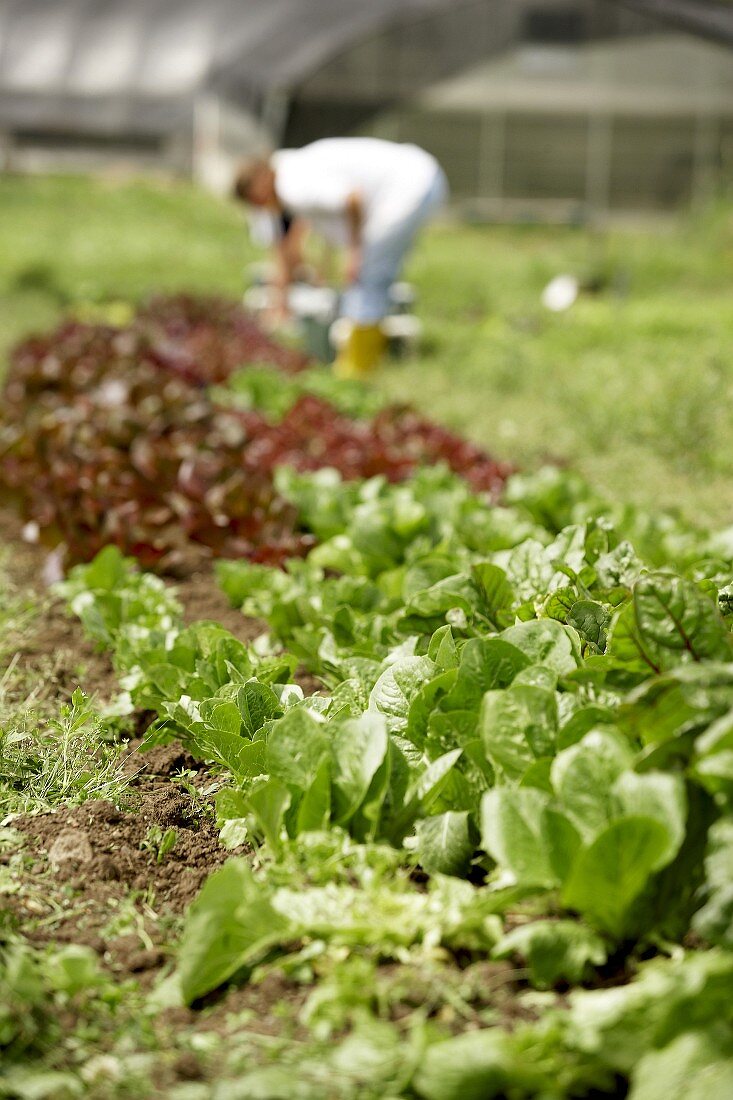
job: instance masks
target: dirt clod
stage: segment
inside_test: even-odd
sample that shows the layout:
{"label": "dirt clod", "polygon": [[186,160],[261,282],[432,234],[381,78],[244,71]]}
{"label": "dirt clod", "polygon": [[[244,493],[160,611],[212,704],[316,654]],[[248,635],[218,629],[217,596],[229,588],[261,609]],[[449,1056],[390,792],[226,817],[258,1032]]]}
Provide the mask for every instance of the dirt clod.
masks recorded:
{"label": "dirt clod", "polygon": [[203,1070],[196,1056],[191,1052],[182,1052],[177,1058],[174,1064],[174,1071],[177,1077],[182,1080],[194,1081],[199,1080],[204,1076]]}
{"label": "dirt clod", "polygon": [[135,770],[140,766],[140,761],[143,761],[147,773],[162,777],[175,775],[184,771],[199,771],[203,766],[201,761],[195,759],[178,741],[167,745],[158,746],[146,751],[141,757],[134,754],[130,758]]}
{"label": "dirt clod", "polygon": [[85,830],[74,828],[68,828],[61,831],[51,846],[48,850],[48,858],[50,863],[57,868],[62,865],[78,865],[92,862],[93,854],[88,834]]}
{"label": "dirt clod", "polygon": [[147,950],[136,950],[128,957],[127,964],[127,970],[131,973],[138,973],[156,969],[161,966],[165,959],[165,954],[162,950],[156,949],[149,949]]}

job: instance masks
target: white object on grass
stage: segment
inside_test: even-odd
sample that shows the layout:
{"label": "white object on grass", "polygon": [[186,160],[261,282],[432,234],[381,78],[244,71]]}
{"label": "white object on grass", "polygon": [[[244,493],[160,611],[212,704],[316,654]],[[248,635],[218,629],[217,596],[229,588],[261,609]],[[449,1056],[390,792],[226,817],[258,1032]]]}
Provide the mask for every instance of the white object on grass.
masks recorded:
{"label": "white object on grass", "polygon": [[570,308],[577,299],[580,288],[577,278],[571,275],[564,274],[556,276],[547,284],[542,293],[542,304],[548,309],[554,312],[561,312]]}

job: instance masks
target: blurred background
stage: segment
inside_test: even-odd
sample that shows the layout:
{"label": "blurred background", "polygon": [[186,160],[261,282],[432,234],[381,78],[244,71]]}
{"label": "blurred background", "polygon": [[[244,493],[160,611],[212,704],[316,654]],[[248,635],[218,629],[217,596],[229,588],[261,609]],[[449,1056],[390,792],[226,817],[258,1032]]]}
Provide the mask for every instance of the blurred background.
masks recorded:
{"label": "blurred background", "polygon": [[[235,162],[245,153],[337,134],[368,134],[417,143],[436,155],[448,174],[454,196],[449,219],[424,237],[409,267],[425,332],[420,352],[376,381],[394,398],[409,397],[499,454],[528,464],[550,457],[571,461],[603,489],[723,521],[733,515],[733,458],[730,449],[733,224],[728,192],[733,171],[733,5],[727,0],[82,0],[0,0],[0,349],[81,304],[136,300],[159,290],[186,288],[241,296],[245,265],[256,256],[238,212],[223,199]],[[567,273],[579,284],[579,298],[565,312],[548,311],[541,298],[548,282]]]}
{"label": "blurred background", "polygon": [[2,0],[0,7],[0,125],[4,166],[16,170],[96,167],[120,163],[190,175],[214,187],[227,180],[233,160],[264,143],[296,146],[326,135],[364,133],[422,144],[445,164],[456,201],[469,215],[489,217],[581,218],[619,212],[662,212],[705,200],[730,169],[733,156],[733,54],[725,47],[733,42],[726,0],[641,0],[631,4],[601,0],[371,0],[97,0]]}

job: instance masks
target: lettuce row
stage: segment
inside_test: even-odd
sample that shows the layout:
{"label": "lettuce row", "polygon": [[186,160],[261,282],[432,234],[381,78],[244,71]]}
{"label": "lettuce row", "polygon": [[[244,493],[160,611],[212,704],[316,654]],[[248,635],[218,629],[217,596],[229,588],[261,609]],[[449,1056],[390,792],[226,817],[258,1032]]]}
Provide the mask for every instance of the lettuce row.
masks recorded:
{"label": "lettuce row", "polygon": [[[636,1100],[654,1098],[657,1077],[674,1097],[678,1072],[701,1097],[707,1079],[729,1082],[731,1021],[715,999],[730,975],[733,706],[729,536],[698,533],[675,521],[606,508],[571,476],[554,473],[510,482],[506,506],[491,507],[442,470],[429,470],[397,488],[378,480],[347,484],[327,470],[310,476],[281,472],[280,485],[321,545],[283,571],[236,561],[220,565],[220,582],[234,604],[268,621],[269,635],[246,647],[213,623],[184,628],[168,590],[112,555],[73,571],[63,590],[94,635],[111,647],[133,704],[157,711],[149,740],[176,736],[229,777],[216,802],[226,844],[255,843],[263,861],[257,871],[236,859],[211,878],[189,915],[175,983],[178,997],[190,1002],[257,962],[310,941],[380,952],[388,958],[432,945],[524,960],[529,979],[538,989],[583,982],[612,957],[633,968],[640,948],[662,950],[693,932],[721,949],[684,953],[641,966],[638,979],[625,987],[573,993],[570,1006],[512,1034],[494,1028],[435,1043],[416,1065],[411,1087],[420,1097],[582,1095],[584,1076],[612,1094],[618,1078],[629,1079]],[[381,871],[317,883],[317,851],[332,875],[358,852]],[[306,697],[292,680],[299,661],[329,690]],[[417,866],[429,874],[428,900],[417,901],[409,872]],[[452,895],[461,909],[450,933],[442,922]],[[306,858],[308,872],[299,880],[291,869],[294,858]],[[700,998],[699,1012],[689,1014],[686,991]],[[625,1022],[636,1013],[645,1021],[636,1034]]]}

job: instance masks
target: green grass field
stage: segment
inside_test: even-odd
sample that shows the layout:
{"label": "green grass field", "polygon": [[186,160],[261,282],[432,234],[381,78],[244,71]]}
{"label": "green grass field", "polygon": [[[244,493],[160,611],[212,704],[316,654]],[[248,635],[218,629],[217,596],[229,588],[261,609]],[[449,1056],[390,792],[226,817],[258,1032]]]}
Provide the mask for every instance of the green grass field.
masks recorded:
{"label": "green grass field", "polygon": [[[725,524],[733,511],[733,452],[729,445],[733,383],[733,301],[730,290],[733,250],[733,214],[723,205],[672,228],[597,233],[575,228],[438,226],[422,239],[406,274],[418,287],[426,340],[421,357],[384,369],[374,381],[392,397],[411,401],[522,467],[550,458],[570,462],[605,493],[644,504],[675,506],[688,516]],[[79,302],[136,299],[156,291],[182,288],[236,294],[242,290],[246,263],[254,257],[239,211],[182,185],[77,178],[0,179],[4,227],[0,266],[0,354],[25,332],[51,325],[60,313]],[[552,276],[567,271],[601,286],[564,314],[550,315],[540,304],[541,290]]]}

